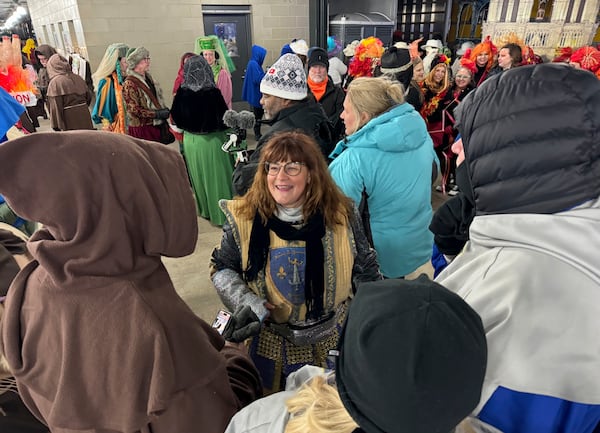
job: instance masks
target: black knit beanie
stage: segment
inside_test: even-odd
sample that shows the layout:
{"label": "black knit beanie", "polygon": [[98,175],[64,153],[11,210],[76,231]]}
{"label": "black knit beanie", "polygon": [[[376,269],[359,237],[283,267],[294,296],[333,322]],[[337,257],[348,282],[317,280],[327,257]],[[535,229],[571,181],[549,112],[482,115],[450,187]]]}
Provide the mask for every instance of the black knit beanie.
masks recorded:
{"label": "black knit beanie", "polygon": [[448,433],[472,412],[479,401],[487,360],[487,349],[485,335],[480,317],[462,298],[422,275],[415,281],[393,279],[361,284],[350,306],[347,321],[340,340],[336,374],[338,389],[344,405],[352,417],[366,433]]}
{"label": "black knit beanie", "polygon": [[327,52],[323,49],[319,47],[315,47],[310,50],[308,60],[308,68],[309,68],[315,65],[321,65],[328,69],[329,67],[329,60]]}

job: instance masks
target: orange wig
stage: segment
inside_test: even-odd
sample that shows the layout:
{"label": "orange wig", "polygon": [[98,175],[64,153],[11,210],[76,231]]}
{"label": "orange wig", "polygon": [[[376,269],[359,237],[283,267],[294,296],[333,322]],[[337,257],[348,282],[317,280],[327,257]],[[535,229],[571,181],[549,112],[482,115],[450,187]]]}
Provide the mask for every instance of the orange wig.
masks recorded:
{"label": "orange wig", "polygon": [[[489,35],[483,41],[475,46],[471,51],[468,58],[475,63],[478,55],[484,53],[488,53],[489,57],[488,62],[485,69],[489,71],[494,63],[498,51],[496,47],[492,42]],[[467,57],[467,52],[464,57]]]}

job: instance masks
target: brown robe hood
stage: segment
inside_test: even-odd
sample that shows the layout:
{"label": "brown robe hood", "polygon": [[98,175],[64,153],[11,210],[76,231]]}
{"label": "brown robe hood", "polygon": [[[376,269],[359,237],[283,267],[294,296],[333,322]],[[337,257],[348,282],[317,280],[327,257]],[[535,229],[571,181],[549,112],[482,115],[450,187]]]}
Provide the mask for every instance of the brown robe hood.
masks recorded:
{"label": "brown robe hood", "polygon": [[[31,237],[28,247],[35,260],[19,273],[8,292],[2,336],[6,357],[15,375],[21,396],[32,412],[47,424],[53,433],[74,432],[135,432],[151,424],[153,432],[222,432],[230,418],[243,404],[237,396],[239,389],[249,399],[255,396],[258,377],[250,364],[232,369],[222,338],[192,312],[177,294],[160,256],[180,257],[192,253],[197,239],[197,222],[194,201],[183,160],[179,153],[162,145],[122,135],[95,131],[74,131],[61,133],[38,133],[4,143],[0,148],[0,192],[19,215],[45,225]],[[239,377],[234,380],[228,376],[228,370],[236,370]]]}
{"label": "brown robe hood", "polygon": [[69,61],[58,54],[54,54],[49,59],[46,67],[50,81],[47,93],[48,96],[59,96],[71,94],[86,95],[88,91],[87,83],[81,77],[73,73]]}
{"label": "brown robe hood", "polygon": [[51,46],[46,44],[42,44],[37,48],[35,50],[36,53],[39,53],[46,57],[46,59],[48,59],[53,55],[57,53],[57,52],[55,48]]}

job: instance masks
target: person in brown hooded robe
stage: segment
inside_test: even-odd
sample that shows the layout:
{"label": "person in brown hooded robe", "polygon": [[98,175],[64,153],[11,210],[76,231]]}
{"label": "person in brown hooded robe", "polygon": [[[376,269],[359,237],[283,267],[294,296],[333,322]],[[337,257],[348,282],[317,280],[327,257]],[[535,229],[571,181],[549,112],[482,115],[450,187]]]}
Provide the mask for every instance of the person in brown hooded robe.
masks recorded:
{"label": "person in brown hooded robe", "polygon": [[94,129],[88,107],[93,96],[84,79],[72,72],[71,67],[68,60],[58,54],[54,54],[49,59],[47,65],[48,74],[50,78],[47,94],[51,125],[54,130],[61,130]]}
{"label": "person in brown hooded robe", "polygon": [[195,432],[222,433],[233,414],[260,394],[260,379],[247,354],[228,344],[206,323],[196,316],[177,294],[160,256],[179,257],[192,253],[197,239],[197,223],[194,199],[181,155],[173,149],[133,137],[99,131],[76,131],[64,133],[40,133],[9,141],[0,146],[0,192],[22,216],[39,221],[43,226],[29,239],[28,248],[34,259],[16,276],[7,295],[2,330],[2,345],[25,405],[55,433],[190,433]]}

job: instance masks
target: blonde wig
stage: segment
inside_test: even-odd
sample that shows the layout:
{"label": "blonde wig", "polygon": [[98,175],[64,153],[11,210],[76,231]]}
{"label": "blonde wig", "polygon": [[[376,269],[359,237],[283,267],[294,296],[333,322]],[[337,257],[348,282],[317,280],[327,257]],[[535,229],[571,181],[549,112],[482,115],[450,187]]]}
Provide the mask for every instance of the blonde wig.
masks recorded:
{"label": "blonde wig", "polygon": [[264,146],[261,151],[261,156],[254,180],[249,190],[241,199],[243,203],[240,211],[243,216],[251,220],[258,211],[264,223],[276,212],[276,203],[268,188],[267,175],[264,167],[267,162],[273,163],[291,161],[304,163],[311,179],[305,188],[305,200],[303,204],[303,213],[305,220],[320,211],[323,215],[326,226],[331,228],[336,224],[345,224],[352,213],[352,201],[342,193],[330,175],[326,162],[316,141],[311,137],[300,131],[287,131],[273,135]]}
{"label": "blonde wig", "polygon": [[[449,68],[447,64],[442,61],[434,66],[426,77],[424,81],[426,87],[433,93],[438,94],[448,89],[451,84]],[[441,83],[435,83],[434,78],[435,71],[440,68],[444,68],[444,77]]]}
{"label": "blonde wig", "polygon": [[392,80],[385,76],[375,78],[371,77],[360,77],[353,80],[348,87],[346,97],[356,114],[358,118],[365,117],[359,125],[358,130],[371,119],[381,114],[394,106],[404,102],[404,89],[400,83]]}
{"label": "blonde wig", "polygon": [[290,417],[285,429],[284,433],[352,433],[358,426],[346,410],[335,387],[327,383],[326,378],[317,376],[299,390],[297,394],[286,402]]}

